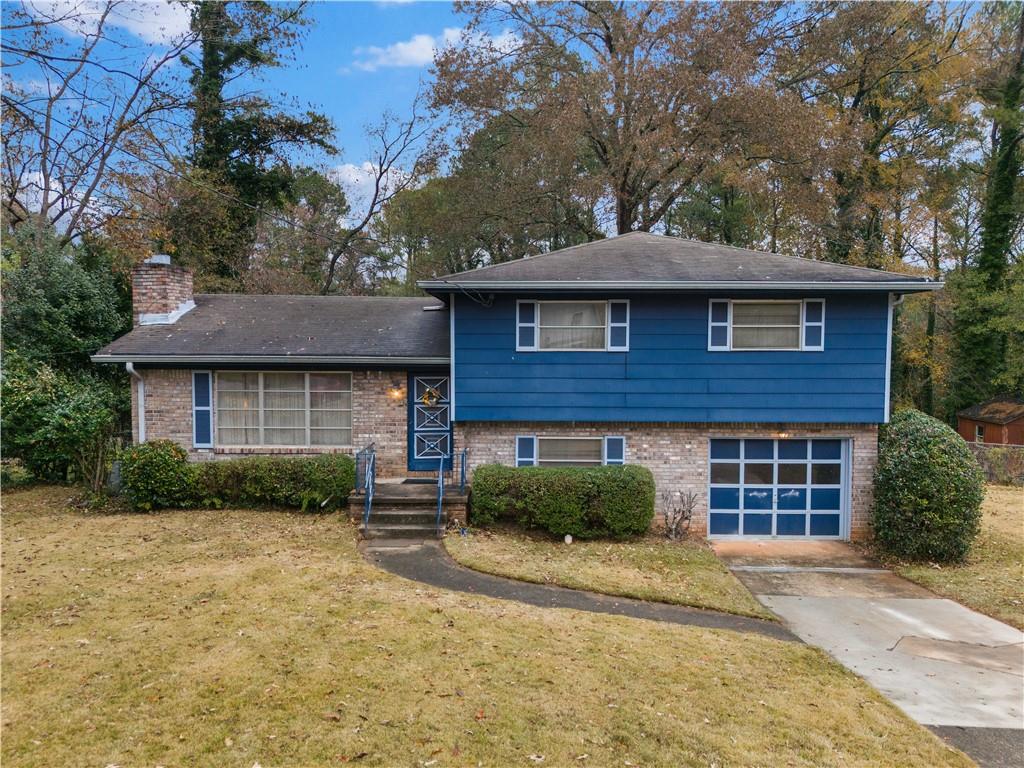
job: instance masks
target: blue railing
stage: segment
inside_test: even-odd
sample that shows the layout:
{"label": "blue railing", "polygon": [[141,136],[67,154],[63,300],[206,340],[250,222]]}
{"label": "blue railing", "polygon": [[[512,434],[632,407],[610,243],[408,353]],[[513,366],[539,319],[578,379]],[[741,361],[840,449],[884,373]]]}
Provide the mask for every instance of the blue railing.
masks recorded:
{"label": "blue railing", "polygon": [[457,454],[459,459],[459,483],[460,493],[464,495],[466,486],[467,474],[467,461],[468,449],[463,449]]}
{"label": "blue railing", "polygon": [[356,453],[356,486],[363,488],[364,496],[363,528],[364,534],[368,529],[368,525],[371,512],[375,486],[375,448],[373,443]]}
{"label": "blue railing", "polygon": [[445,464],[448,457],[442,457],[439,464],[437,484],[437,506],[435,526],[436,531],[439,536],[441,532],[444,492],[444,487]]}

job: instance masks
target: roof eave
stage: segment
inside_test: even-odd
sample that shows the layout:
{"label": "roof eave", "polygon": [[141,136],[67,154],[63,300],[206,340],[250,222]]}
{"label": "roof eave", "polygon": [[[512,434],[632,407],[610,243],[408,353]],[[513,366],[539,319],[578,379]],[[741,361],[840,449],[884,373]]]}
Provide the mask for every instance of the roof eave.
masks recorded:
{"label": "roof eave", "polygon": [[412,365],[448,365],[450,359],[446,356],[350,356],[328,355],[206,355],[195,354],[187,355],[134,354],[130,353],[97,353],[89,358],[96,363],[189,364],[205,365],[226,364],[325,364],[358,365],[362,366],[383,365],[391,366]]}
{"label": "roof eave", "polygon": [[843,282],[805,281],[768,282],[762,281],[582,281],[578,280],[564,281],[557,280],[479,281],[423,280],[417,282],[417,286],[428,292],[451,293],[464,291],[569,290],[662,291],[726,290],[803,291],[881,291],[907,293],[941,290],[944,286],[944,282],[930,281],[847,281]]}

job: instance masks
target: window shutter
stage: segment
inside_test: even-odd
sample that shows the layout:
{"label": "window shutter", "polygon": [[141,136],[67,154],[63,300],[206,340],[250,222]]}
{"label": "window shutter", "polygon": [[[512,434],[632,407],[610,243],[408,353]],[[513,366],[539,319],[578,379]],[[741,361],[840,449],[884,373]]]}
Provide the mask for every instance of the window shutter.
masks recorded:
{"label": "window shutter", "polygon": [[517,332],[516,347],[517,351],[532,351],[537,349],[537,303],[532,301],[517,301]]}
{"label": "window shutter", "polygon": [[535,436],[516,436],[516,467],[529,466],[534,466],[536,463],[536,440]]}
{"label": "window shutter", "polygon": [[819,351],[824,349],[824,320],[825,304],[824,300],[805,300],[803,306],[803,350]]}
{"label": "window shutter", "polygon": [[612,351],[628,351],[629,347],[629,300],[611,300],[609,304],[608,327],[608,339],[607,350]]}
{"label": "window shutter", "polygon": [[625,438],[621,436],[607,436],[604,441],[605,465],[621,465],[625,463]]}
{"label": "window shutter", "polygon": [[730,350],[729,334],[730,314],[730,302],[726,300],[709,300],[709,327],[708,350]]}
{"label": "window shutter", "polygon": [[213,446],[212,423],[212,401],[211,382],[212,374],[207,371],[194,371],[192,378],[193,424],[193,446],[197,448],[209,448]]}

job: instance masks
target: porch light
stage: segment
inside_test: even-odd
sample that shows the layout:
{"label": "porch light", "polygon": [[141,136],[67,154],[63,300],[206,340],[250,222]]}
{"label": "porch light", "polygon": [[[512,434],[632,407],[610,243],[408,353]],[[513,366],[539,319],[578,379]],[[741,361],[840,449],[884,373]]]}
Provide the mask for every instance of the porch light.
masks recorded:
{"label": "porch light", "polygon": [[404,391],[402,387],[396,383],[392,383],[392,384],[388,390],[388,397],[393,400],[399,400],[403,399],[404,395]]}

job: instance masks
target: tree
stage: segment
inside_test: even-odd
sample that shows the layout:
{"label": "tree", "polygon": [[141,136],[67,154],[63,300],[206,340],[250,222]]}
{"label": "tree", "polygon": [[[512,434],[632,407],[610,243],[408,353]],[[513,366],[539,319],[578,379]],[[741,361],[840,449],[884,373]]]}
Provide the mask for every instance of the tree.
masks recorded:
{"label": "tree", "polygon": [[58,370],[77,370],[90,365],[89,355],[128,329],[131,324],[130,308],[126,299],[128,290],[124,281],[117,278],[105,260],[88,269],[83,263],[89,256],[86,246],[71,247],[62,243],[62,238],[46,222],[37,222],[36,226],[22,225],[4,242],[2,263],[5,293],[2,314],[4,351],[16,350],[21,357],[34,364],[45,363]]}
{"label": "tree", "polygon": [[985,201],[981,224],[982,235],[978,266],[984,274],[989,287],[997,287],[1006,271],[1014,238],[1024,214],[1024,201],[1021,190],[1022,148],[1022,106],[1024,102],[1024,11],[1019,3],[1001,3],[986,7],[982,12],[990,15],[997,29],[989,42],[993,65],[985,72],[979,90],[986,103],[986,111],[991,119],[991,155]]}
{"label": "tree", "polygon": [[874,267],[892,266],[893,259],[886,252],[887,226],[899,229],[898,223],[887,225],[887,213],[894,209],[893,200],[914,192],[915,166],[935,156],[948,156],[968,122],[971,91],[965,86],[971,70],[963,30],[969,9],[934,3],[891,2],[887,3],[819,3],[811,6],[791,44],[781,49],[775,74],[779,89],[798,94],[802,102],[818,104],[846,134],[842,152],[834,154],[831,173],[835,191],[834,210],[826,234],[828,259],[840,262],[855,262]]}
{"label": "tree", "polygon": [[[199,55],[183,58],[190,72],[193,147],[190,158],[195,170],[188,172],[200,192],[192,198],[219,198],[211,212],[215,220],[205,229],[224,236],[206,248],[195,249],[185,231],[171,225],[169,229],[179,234],[170,245],[197,266],[197,280],[237,291],[245,282],[256,226],[263,210],[279,211],[296,200],[296,177],[284,154],[291,147],[316,148],[333,155],[333,127],[326,117],[309,109],[299,116],[274,108],[266,97],[246,91],[233,93],[232,84],[255,77],[261,70],[282,65],[284,54],[299,42],[306,4],[275,5],[257,1],[227,2],[200,0],[192,4],[191,28],[199,41]],[[203,218],[190,218],[189,227],[202,227]]]}
{"label": "tree", "polygon": [[[543,4],[491,2],[459,6],[471,16],[460,45],[444,50],[436,59],[435,106],[450,110],[467,136],[500,116],[519,123],[523,130],[508,133],[520,153],[540,152],[563,168],[576,163],[587,170],[576,177],[573,190],[581,199],[608,199],[616,232],[648,230],[660,224],[686,191],[718,170],[723,162],[736,164],[777,163],[786,173],[812,175],[813,159],[829,129],[818,112],[791,93],[776,91],[764,75],[790,21],[773,5],[741,4],[606,3],[586,2]],[[489,36],[493,29],[508,29],[508,34]]]}
{"label": "tree", "polygon": [[143,160],[148,164],[163,164],[173,115],[185,102],[173,79],[173,65],[196,39],[192,33],[183,33],[143,48],[137,39],[114,29],[111,16],[138,11],[114,0],[97,3],[11,3],[4,6],[4,33],[1,46],[4,73],[3,104],[4,159],[2,171],[3,217],[8,229],[34,223],[36,216],[58,228],[63,243],[97,230],[121,213],[120,182]]}

